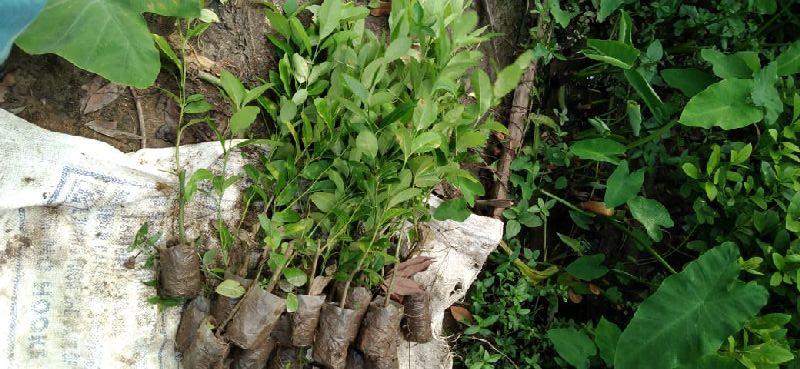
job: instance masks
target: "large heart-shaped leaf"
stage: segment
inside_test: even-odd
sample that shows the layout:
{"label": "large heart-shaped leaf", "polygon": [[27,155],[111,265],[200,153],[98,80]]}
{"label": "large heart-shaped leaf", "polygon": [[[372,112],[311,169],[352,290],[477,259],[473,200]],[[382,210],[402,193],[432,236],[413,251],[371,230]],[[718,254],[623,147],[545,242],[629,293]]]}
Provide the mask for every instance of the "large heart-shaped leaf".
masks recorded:
{"label": "large heart-shaped leaf", "polygon": [[667,210],[659,201],[638,196],[628,201],[627,204],[633,217],[641,223],[645,228],[649,236],[656,241],[660,241],[662,237],[661,231],[661,227],[669,228],[675,225]]}
{"label": "large heart-shaped leaf", "polygon": [[630,173],[627,161],[622,161],[617,167],[608,179],[604,199],[606,206],[613,208],[622,205],[637,195],[643,184],[644,180],[644,170],[642,169]]}
{"label": "large heart-shaped leaf", "polygon": [[762,111],[749,102],[751,92],[754,88],[754,81],[750,79],[726,79],[712,85],[690,99],[680,117],[679,122],[684,125],[707,128],[716,126],[726,130],[741,128],[760,121],[763,117]]}
{"label": "large heart-shaped leaf", "polygon": [[198,17],[203,4],[198,0],[50,0],[39,16],[17,40],[17,44],[27,53],[34,54],[55,53],[83,69],[99,74],[115,83],[142,88],[152,85],[160,69],[159,53],[155,46],[142,13],[147,12],[166,16],[191,17]]}
{"label": "large heart-shaped leaf", "polygon": [[726,243],[707,252],[691,263],[681,272],[666,278],[655,293],[640,305],[629,325],[621,334],[616,350],[615,369],[671,369],[681,364],[696,362],[709,353],[717,351],[726,338],[736,332],[767,303],[768,293],[764,288],[753,283],[745,284],[737,279],[741,268],[738,263],[739,252],[734,244]]}

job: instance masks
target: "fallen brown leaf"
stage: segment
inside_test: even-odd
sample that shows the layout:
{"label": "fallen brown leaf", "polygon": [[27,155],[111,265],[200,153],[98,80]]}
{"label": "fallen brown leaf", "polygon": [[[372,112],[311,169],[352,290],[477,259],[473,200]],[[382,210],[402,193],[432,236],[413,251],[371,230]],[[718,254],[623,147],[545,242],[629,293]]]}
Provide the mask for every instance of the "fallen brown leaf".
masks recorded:
{"label": "fallen brown leaf", "polygon": [[98,76],[88,84],[80,87],[88,93],[81,101],[81,112],[85,115],[99,110],[112,102],[118,98],[122,90],[121,86],[111,83],[107,83],[104,85],[105,80],[101,77]]}
{"label": "fallen brown leaf", "polygon": [[475,321],[470,311],[463,307],[455,305],[451,305],[450,308],[450,312],[454,319],[459,322],[471,323]]}
{"label": "fallen brown leaf", "polygon": [[588,287],[589,287],[590,292],[595,295],[600,295],[601,293],[601,292],[600,288],[596,285],[592,283],[589,283]]}
{"label": "fallen brown leaf", "polygon": [[117,122],[113,121],[93,120],[85,124],[86,126],[96,132],[109,137],[120,139],[141,139],[141,136],[131,133],[123,131],[117,129]]}
{"label": "fallen brown leaf", "polygon": [[570,289],[568,292],[568,299],[572,302],[577,304],[578,303],[582,302],[583,298],[584,297],[580,295],[575,293]]}
{"label": "fallen brown leaf", "polygon": [[606,206],[603,202],[593,201],[580,202],[580,207],[585,210],[603,216],[610,217],[614,215],[614,210],[610,208],[606,207]]}

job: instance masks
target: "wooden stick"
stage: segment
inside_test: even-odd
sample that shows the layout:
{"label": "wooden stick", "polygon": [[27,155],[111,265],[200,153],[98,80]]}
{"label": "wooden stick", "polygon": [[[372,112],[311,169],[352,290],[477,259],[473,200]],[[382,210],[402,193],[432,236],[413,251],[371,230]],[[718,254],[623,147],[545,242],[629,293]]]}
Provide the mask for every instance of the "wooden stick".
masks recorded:
{"label": "wooden stick", "polygon": [[141,148],[147,148],[147,134],[145,130],[145,124],[142,106],[138,95],[133,87],[129,87],[130,92],[134,100],[135,107],[137,112],[137,116],[139,125],[139,132],[141,136]]}

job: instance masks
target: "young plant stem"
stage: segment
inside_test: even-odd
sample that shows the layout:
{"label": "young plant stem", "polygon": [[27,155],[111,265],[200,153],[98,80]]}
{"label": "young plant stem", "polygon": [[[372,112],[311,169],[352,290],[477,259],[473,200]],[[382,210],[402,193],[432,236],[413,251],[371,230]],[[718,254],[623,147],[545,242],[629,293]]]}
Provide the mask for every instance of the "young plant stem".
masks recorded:
{"label": "young plant stem", "polygon": [[293,244],[290,242],[284,254],[286,258],[286,262],[278,266],[274,272],[266,288],[267,292],[271,292],[277,284],[280,279],[281,274],[283,270],[292,260],[294,256],[294,251]]}
{"label": "young plant stem", "polygon": [[308,291],[309,296],[311,293],[311,287],[313,282],[316,275],[316,270],[318,265],[318,261],[321,254],[321,244],[320,240],[317,240],[317,249],[316,249],[314,258],[312,263],[312,267],[309,274]]}
{"label": "young plant stem", "polygon": [[395,261],[393,269],[392,275],[389,286],[388,286],[386,294],[384,303],[384,307],[388,306],[391,298],[390,297],[393,291],[397,274],[399,262],[400,247],[399,242],[396,247],[395,254]]}

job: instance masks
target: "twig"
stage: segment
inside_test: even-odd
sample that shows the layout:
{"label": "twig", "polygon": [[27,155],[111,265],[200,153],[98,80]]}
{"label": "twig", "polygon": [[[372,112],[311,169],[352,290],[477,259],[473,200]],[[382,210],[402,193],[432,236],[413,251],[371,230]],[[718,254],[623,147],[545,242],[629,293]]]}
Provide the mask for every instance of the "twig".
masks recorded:
{"label": "twig", "polygon": [[147,148],[147,134],[145,130],[145,124],[142,106],[138,95],[133,87],[129,87],[130,92],[134,100],[134,102],[137,113],[139,128],[139,132],[141,136],[141,148]]}

